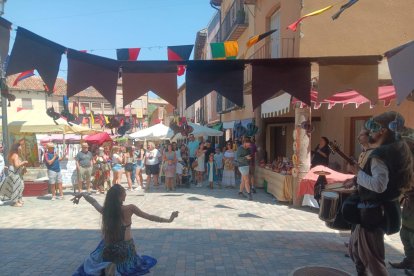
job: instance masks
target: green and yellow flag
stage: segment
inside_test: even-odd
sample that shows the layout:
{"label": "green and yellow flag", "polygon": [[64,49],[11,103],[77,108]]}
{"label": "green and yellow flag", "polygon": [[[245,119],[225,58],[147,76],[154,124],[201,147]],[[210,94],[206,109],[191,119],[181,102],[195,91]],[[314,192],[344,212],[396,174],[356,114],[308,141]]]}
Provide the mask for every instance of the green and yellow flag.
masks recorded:
{"label": "green and yellow flag", "polygon": [[90,111],[90,116],[91,126],[95,124],[94,115],[93,111]]}
{"label": "green and yellow flag", "polygon": [[274,33],[278,29],[274,29],[267,32],[263,33],[262,34],[251,37],[246,44],[247,48],[249,48],[251,47],[263,39],[269,36]]}
{"label": "green and yellow flag", "polygon": [[236,59],[238,54],[238,42],[236,41],[224,41],[226,42],[216,43],[211,43],[210,45],[212,54],[212,58],[217,60]]}

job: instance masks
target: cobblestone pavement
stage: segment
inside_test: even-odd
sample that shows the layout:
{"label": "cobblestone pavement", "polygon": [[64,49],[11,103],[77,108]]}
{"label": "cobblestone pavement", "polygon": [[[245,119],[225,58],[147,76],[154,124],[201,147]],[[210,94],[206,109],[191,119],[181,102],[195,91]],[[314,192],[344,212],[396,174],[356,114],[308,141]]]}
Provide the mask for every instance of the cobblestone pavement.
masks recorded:
{"label": "cobblestone pavement", "polygon": [[[145,194],[141,191],[127,192],[126,203],[134,203],[147,212],[166,217],[174,210],[180,211],[179,219],[170,224],[159,224],[134,217],[132,228],[138,252],[157,258],[158,263],[152,271],[151,275],[288,275],[294,268],[310,265],[319,265],[335,267],[356,274],[350,258],[344,257],[345,249],[343,243],[348,240],[349,234],[329,229],[319,220],[316,212],[307,208],[296,209],[275,201],[270,195],[261,190],[254,196],[254,201],[248,201],[237,196],[237,190],[197,188],[187,189],[178,189],[174,192],[167,193],[160,188]],[[70,202],[71,192],[67,190],[64,200],[51,201],[50,196],[25,198],[25,206],[21,208],[13,208],[9,206],[0,206],[0,275],[71,275],[86,257],[97,245],[100,239],[100,216],[84,199],[76,206]],[[392,261],[400,260],[404,257],[398,234],[386,238],[386,259]],[[389,269],[391,275],[403,275],[402,271]],[[103,202],[105,195],[95,195],[99,202]]]}

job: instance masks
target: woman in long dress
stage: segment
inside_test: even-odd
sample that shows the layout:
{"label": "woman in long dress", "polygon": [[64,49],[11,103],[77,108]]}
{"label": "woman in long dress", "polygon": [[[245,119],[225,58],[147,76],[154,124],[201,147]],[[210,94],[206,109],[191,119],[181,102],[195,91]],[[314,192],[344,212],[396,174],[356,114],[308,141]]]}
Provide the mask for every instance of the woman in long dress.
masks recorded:
{"label": "woman in long dress", "polygon": [[224,187],[236,188],[235,187],[235,176],[234,163],[235,153],[234,153],[232,144],[228,141],[226,145],[227,148],[224,154],[223,160],[224,164],[223,177],[222,183]]}
{"label": "woman in long dress", "polygon": [[202,187],[203,177],[205,170],[205,154],[206,150],[204,148],[204,143],[200,143],[199,147],[196,152],[197,161],[197,165],[195,169],[195,170],[197,174],[197,187]]}
{"label": "woman in long dress", "polygon": [[14,203],[10,206],[17,207],[22,207],[24,203],[23,202],[22,198],[24,187],[23,175],[26,169],[25,167],[28,163],[28,161],[22,161],[19,157],[20,143],[14,143],[11,148],[8,156],[9,166],[9,172],[7,177],[3,183],[0,188],[0,195],[3,199],[1,200],[8,199]]}
{"label": "woman in long dress", "polygon": [[135,204],[123,205],[126,197],[125,189],[120,185],[115,185],[108,190],[103,207],[92,197],[85,193],[77,194],[72,200],[74,204],[78,204],[80,199],[84,197],[98,212],[102,214],[102,240],[94,251],[88,256],[84,262],[73,275],[141,275],[149,273],[149,269],[156,265],[157,260],[149,256],[141,255],[137,255],[135,244],[131,232],[132,216],[135,215],[151,221],[163,223],[171,223],[178,215],[178,211],[172,212],[169,219],[163,218],[153,215],[148,214],[141,210]]}

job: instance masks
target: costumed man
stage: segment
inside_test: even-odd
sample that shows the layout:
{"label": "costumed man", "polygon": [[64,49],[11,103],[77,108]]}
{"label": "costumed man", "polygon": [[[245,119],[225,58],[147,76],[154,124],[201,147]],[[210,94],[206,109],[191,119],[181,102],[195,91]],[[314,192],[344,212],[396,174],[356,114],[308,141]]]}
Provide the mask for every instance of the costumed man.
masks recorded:
{"label": "costumed man", "polygon": [[[396,112],[386,112],[367,121],[366,126],[370,131],[370,138],[377,147],[370,155],[363,169],[357,164],[352,166],[352,170],[356,175],[356,181],[358,189],[358,196],[346,200],[343,207],[344,218],[356,226],[351,235],[349,250],[350,255],[355,264],[358,275],[388,275],[385,260],[384,233],[388,235],[398,232],[401,226],[401,214],[399,198],[404,189],[408,189],[413,177],[413,159],[409,148],[406,142],[401,140],[398,134],[404,127],[404,118]],[[350,208],[355,211],[353,216],[349,216],[350,211],[345,208]],[[355,204],[346,204],[353,200]]]}
{"label": "costumed man", "polygon": [[[414,275],[414,189],[412,186],[411,189],[405,192],[404,196],[402,200],[403,207],[402,214],[402,227],[400,231],[400,237],[404,247],[405,258],[401,262],[395,263],[389,262],[392,267],[398,269],[405,269],[405,273],[408,275]],[[403,134],[403,138],[408,144],[413,155],[414,155],[414,137],[409,133],[405,133],[407,134]]]}
{"label": "costumed man", "polygon": [[[357,139],[362,149],[362,151],[359,156],[358,159],[358,164],[360,168],[364,168],[365,165],[370,155],[374,148],[374,145],[371,144],[372,140],[369,135],[370,134],[370,130],[368,130],[364,125],[359,132]],[[354,184],[355,179],[350,179],[345,181],[345,186],[351,186],[351,188]],[[349,244],[347,241],[344,246],[348,248]],[[345,254],[346,257],[350,257],[349,254]],[[353,226],[351,231],[353,231],[354,227]]]}

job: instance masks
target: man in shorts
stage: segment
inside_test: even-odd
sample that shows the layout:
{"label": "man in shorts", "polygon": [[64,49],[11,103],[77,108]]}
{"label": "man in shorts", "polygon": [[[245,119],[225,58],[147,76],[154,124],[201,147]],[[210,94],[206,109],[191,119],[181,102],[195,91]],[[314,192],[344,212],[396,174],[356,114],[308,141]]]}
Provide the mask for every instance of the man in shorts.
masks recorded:
{"label": "man in shorts", "polygon": [[77,154],[75,158],[78,176],[78,188],[79,192],[82,192],[82,187],[83,181],[85,181],[87,186],[87,192],[90,193],[90,189],[92,170],[92,165],[93,165],[92,161],[93,157],[91,152],[88,149],[89,147],[87,143],[82,143],[81,147],[81,151]]}
{"label": "man in shorts", "polygon": [[194,169],[192,167],[193,162],[196,160],[196,152],[199,146],[199,142],[195,140],[195,138],[193,134],[190,134],[189,137],[189,141],[187,146],[189,151],[189,163],[191,171],[192,181],[195,183]]}
{"label": "man in shorts", "polygon": [[46,148],[47,146],[47,151],[45,154],[44,158],[47,169],[47,172],[49,180],[49,184],[51,188],[52,193],[52,197],[51,199],[53,202],[56,198],[56,185],[57,185],[60,192],[60,197],[57,198],[59,199],[63,199],[62,176],[59,160],[60,162],[64,157],[59,158],[58,154],[55,151],[55,147],[53,143],[47,143]]}

